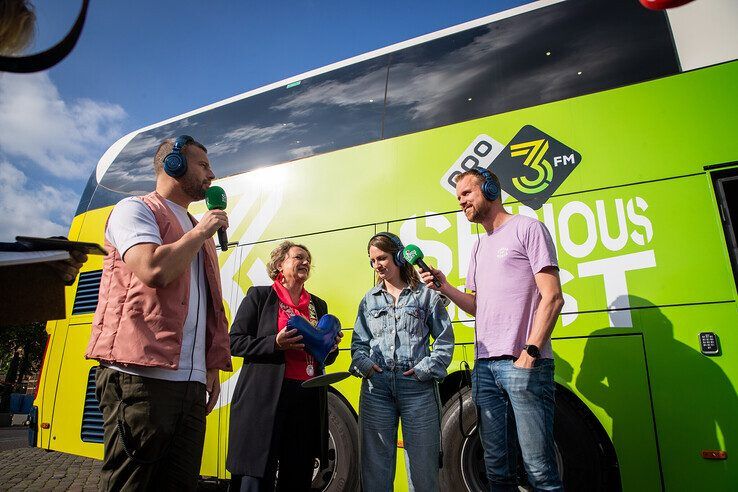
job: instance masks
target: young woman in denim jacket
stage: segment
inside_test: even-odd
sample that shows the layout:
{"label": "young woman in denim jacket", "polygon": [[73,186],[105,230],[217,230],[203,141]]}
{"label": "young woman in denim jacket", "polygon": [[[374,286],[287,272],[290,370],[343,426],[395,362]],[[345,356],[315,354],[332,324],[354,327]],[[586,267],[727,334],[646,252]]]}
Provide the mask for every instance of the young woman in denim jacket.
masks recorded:
{"label": "young woman in denim jacket", "polygon": [[[409,490],[437,491],[440,444],[440,413],[436,381],[444,378],[453,353],[454,337],[450,320],[441,297],[422,283],[416,271],[402,257],[403,244],[395,234],[382,232],[372,237],[367,245],[370,262],[378,277],[378,283],[361,299],[352,339],[352,372],[363,377],[359,409],[360,431],[361,480],[364,492],[392,491],[395,472],[398,422],[401,418]],[[432,353],[429,346],[431,336],[434,340]]]}

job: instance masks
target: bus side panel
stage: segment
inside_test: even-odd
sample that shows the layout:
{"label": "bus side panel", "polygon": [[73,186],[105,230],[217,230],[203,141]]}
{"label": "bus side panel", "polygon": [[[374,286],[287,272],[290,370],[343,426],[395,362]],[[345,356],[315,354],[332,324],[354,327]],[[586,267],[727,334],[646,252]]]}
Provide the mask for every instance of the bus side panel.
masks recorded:
{"label": "bus side panel", "polygon": [[[41,435],[47,438],[45,448],[96,458],[102,458],[103,449],[100,444],[81,441],[81,427],[88,377],[90,368],[97,365],[97,361],[88,361],[84,356],[89,339],[93,313],[72,314],[80,276],[73,285],[66,290],[66,305],[67,319],[57,323],[53,351],[54,355],[64,359],[44,368],[45,389],[43,402],[46,421],[51,423],[51,429]],[[105,221],[110,212],[109,207],[75,217],[70,228],[69,239],[104,243],[103,233]],[[103,257],[99,255],[89,255],[87,262],[83,266],[80,272],[88,272],[102,269]]]}
{"label": "bus side panel", "polygon": [[50,445],[50,430],[42,428],[42,424],[50,424],[53,414],[60,365],[62,360],[67,324],[66,320],[47,322],[47,331],[49,338],[40,381],[38,382],[39,388],[34,404],[38,409],[38,437],[37,446],[48,449]]}
{"label": "bus side panel", "polygon": [[[55,402],[62,358],[64,354],[69,318],[68,314],[67,319],[58,321],[49,321],[46,328],[49,338],[44,361],[42,366],[41,379],[38,383],[39,387],[34,405],[38,407],[38,437],[37,446],[49,449],[52,443],[52,429],[43,429],[40,424],[45,423],[50,424],[53,418],[55,407]],[[71,313],[74,302],[74,298],[78,285],[79,276],[72,286],[65,287],[65,313]],[[77,239],[83,227],[85,220],[85,215],[83,214],[74,218],[70,226],[68,237],[73,240]],[[95,258],[90,258],[86,263],[81,270],[86,271],[94,269],[90,266],[96,264]]]}
{"label": "bus side panel", "polygon": [[[228,435],[230,420],[230,407],[231,397],[235,388],[238,370],[234,367],[234,372],[220,372],[221,392],[215,413],[219,411],[217,444],[217,448],[210,447],[206,441],[204,456],[217,451],[217,478],[231,478],[226,469],[226,463],[228,448]],[[222,262],[223,252],[218,256],[221,264],[221,279],[223,290],[224,303],[227,311],[229,323],[229,329],[243,294],[238,283],[240,273],[239,269],[241,262],[242,248],[236,247],[231,253],[226,261]],[[233,358],[231,362],[235,363],[237,359]]]}
{"label": "bus side panel", "polygon": [[[735,452],[738,438],[738,396],[736,392],[738,377],[736,357],[738,316],[734,302],[699,306],[656,307],[633,311],[634,322],[644,328],[644,341],[648,356],[648,361],[666,490],[724,490],[727,485],[738,483],[738,466],[730,464],[731,455]],[[699,332],[717,333],[722,352],[716,356],[707,356],[700,352]],[[726,450],[729,456],[728,460],[708,460],[701,457],[702,450]],[[607,376],[618,372],[611,370]]]}
{"label": "bus side panel", "polygon": [[51,429],[51,443],[49,448],[74,454],[98,459],[102,459],[103,453],[103,447],[98,443],[84,442],[81,438],[83,412],[86,396],[88,378],[91,368],[97,365],[96,361],[85,360],[84,355],[90,333],[90,324],[73,324],[68,327],[63,359],[59,371],[58,389]]}
{"label": "bus side panel", "polygon": [[610,435],[616,451],[621,471],[623,490],[656,490],[660,489],[659,465],[647,370],[642,335],[632,335],[553,340],[556,363],[556,381],[574,392],[584,401]]}

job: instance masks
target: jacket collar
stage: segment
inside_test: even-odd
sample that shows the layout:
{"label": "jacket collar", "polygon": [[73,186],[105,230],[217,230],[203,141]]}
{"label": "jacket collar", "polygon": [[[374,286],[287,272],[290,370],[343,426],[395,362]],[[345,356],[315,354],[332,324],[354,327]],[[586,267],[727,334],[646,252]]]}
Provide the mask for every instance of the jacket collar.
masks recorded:
{"label": "jacket collar", "polygon": [[[384,283],[383,281],[378,283],[369,291],[369,294],[374,295],[378,295],[385,291],[384,287]],[[414,292],[412,288],[408,285],[408,286],[404,288],[401,292],[405,292],[403,291],[408,290]],[[421,284],[419,283],[415,290],[416,291],[421,288]]]}

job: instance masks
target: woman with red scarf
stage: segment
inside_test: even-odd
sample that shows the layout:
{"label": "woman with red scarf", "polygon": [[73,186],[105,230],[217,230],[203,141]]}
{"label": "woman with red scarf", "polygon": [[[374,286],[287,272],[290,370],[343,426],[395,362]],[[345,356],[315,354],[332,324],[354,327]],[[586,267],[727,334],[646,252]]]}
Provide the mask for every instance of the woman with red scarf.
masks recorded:
{"label": "woman with red scarf", "polygon": [[[311,255],[305,246],[286,241],[273,250],[267,268],[274,283],[270,286],[250,287],[237,312],[230,333],[232,355],[244,358],[231,403],[228,456],[226,466],[232,475],[231,491],[263,492],[274,490],[278,466],[277,491],[310,491],[316,457],[323,463],[327,463],[328,441],[327,388],[302,388],[301,383],[317,375],[320,364],[306,351],[296,330],[286,328],[290,316],[302,316],[314,326],[327,311],[327,305],[323,300],[305,291],[304,284],[310,275]],[[332,364],[338,353],[336,349],[343,334],[338,333],[336,344],[324,364]]]}

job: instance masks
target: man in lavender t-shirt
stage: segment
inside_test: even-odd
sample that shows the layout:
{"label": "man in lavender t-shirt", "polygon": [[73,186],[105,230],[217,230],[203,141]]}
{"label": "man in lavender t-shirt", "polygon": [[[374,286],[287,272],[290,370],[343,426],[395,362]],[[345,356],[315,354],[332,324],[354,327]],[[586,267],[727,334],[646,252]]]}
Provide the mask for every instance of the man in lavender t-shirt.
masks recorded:
{"label": "man in lavender t-shirt", "polygon": [[[476,299],[477,359],[506,356],[519,356],[527,344],[541,297],[534,275],[549,267],[558,268],[555,250],[549,232],[540,221],[522,215],[508,215],[507,220],[492,231],[480,236],[474,247],[466,279],[466,289],[479,294]],[[541,358],[552,359],[550,338],[537,342]]]}
{"label": "man in lavender t-shirt", "polygon": [[[563,490],[556,462],[553,434],[554,394],[553,372],[554,368],[550,337],[563,304],[555,249],[550,234],[540,221],[523,216],[508,214],[501,205],[499,180],[490,171],[473,169],[458,176],[456,183],[457,199],[468,220],[482,225],[486,232],[474,245],[465,287],[474,293],[461,292],[449,284],[443,273],[435,269],[421,275],[428,287],[438,290],[476,319],[476,360],[472,382],[472,393],[478,412],[480,437],[484,451],[485,467],[491,490],[517,490],[516,470],[517,448],[519,443],[529,481],[535,490]],[[440,281],[441,287],[436,289],[432,282],[434,277]]]}

